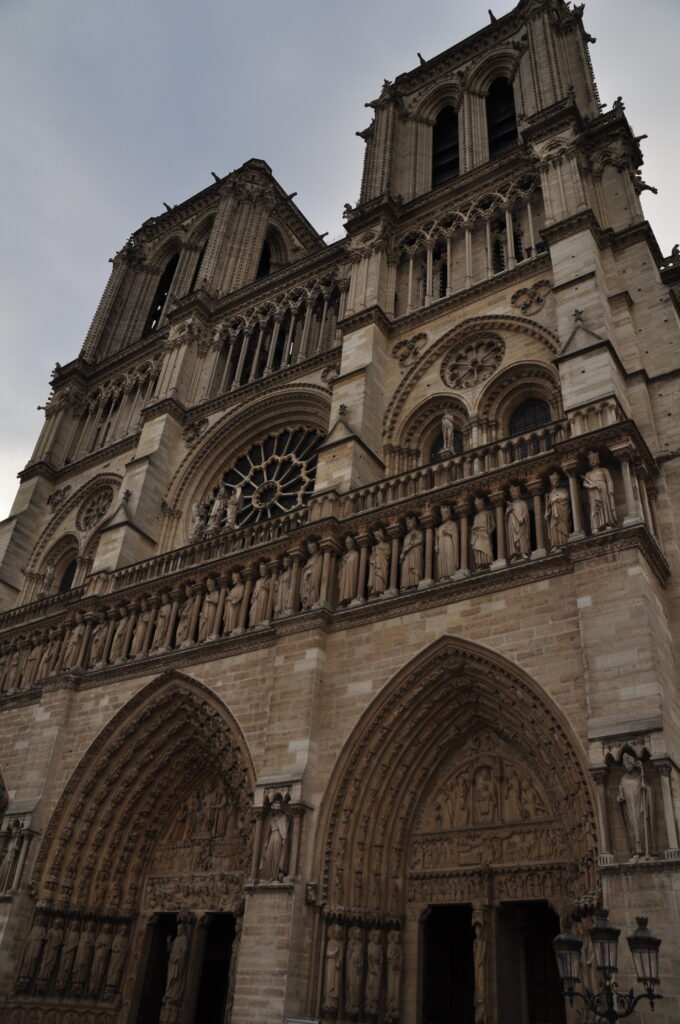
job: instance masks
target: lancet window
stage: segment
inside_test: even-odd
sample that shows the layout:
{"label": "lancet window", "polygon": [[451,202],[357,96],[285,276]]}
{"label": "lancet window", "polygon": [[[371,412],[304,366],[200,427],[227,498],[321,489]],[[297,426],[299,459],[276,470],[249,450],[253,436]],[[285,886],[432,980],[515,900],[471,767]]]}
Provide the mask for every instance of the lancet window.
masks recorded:
{"label": "lancet window", "polygon": [[432,187],[434,188],[458,176],[460,167],[459,154],[458,114],[452,106],[446,106],[440,112],[436,118],[433,130],[432,151]]}
{"label": "lancet window", "polygon": [[486,106],[489,152],[489,158],[494,159],[502,155],[518,144],[516,114],[513,89],[511,83],[504,77],[498,77],[492,83],[486,98]]}
{"label": "lancet window", "polygon": [[179,263],[179,252],[176,252],[167,262],[158,283],[148,312],[143,331],[143,336],[158,328]]}

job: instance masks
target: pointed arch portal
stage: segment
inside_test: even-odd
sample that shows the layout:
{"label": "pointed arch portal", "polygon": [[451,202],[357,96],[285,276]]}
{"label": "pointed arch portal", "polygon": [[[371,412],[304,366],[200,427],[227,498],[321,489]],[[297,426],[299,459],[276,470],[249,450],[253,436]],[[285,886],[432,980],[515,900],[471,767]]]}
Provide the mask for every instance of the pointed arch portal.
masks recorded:
{"label": "pointed arch portal", "polygon": [[[596,885],[596,819],[588,773],[568,723],[547,694],[523,670],[485,648],[448,635],[435,642],[399,673],[367,709],[347,744],[329,785],[320,824],[318,858],[322,866],[319,959],[323,964],[313,1001],[323,1020],[350,1013],[349,944],[371,941],[387,964],[383,979],[367,993],[356,992],[359,1003],[379,1008],[363,1019],[393,1020],[400,1005],[400,1019],[428,1022],[449,1019],[494,1024],[515,1018],[498,1015],[522,995],[516,989],[518,973],[502,975],[497,954],[503,945],[518,949],[519,922],[531,920],[540,948],[529,952],[535,971],[561,914],[591,898]],[[458,948],[461,976],[453,989],[442,975],[442,962],[455,960],[453,948],[442,954],[443,935]],[[330,964],[335,942],[346,947],[345,981],[335,988]],[[544,984],[546,1005],[539,1008],[540,1020],[561,1022],[562,1007]],[[390,973],[389,963],[403,965],[403,971]],[[454,988],[462,1003],[454,1007]],[[540,971],[553,969],[546,959]],[[531,1014],[516,1021],[533,1021]]]}

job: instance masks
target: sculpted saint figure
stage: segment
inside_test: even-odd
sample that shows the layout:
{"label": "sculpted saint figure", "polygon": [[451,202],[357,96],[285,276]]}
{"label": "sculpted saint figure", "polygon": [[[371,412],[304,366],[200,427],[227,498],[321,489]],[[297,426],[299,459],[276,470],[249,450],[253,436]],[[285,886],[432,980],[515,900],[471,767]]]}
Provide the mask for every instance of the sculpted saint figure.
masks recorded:
{"label": "sculpted saint figure", "polygon": [[[11,692],[18,688],[21,678],[21,669],[22,653],[19,648],[15,648],[10,655],[3,682],[3,692]],[[57,641],[57,649],[58,647],[58,639]]]}
{"label": "sculpted saint figure", "polygon": [[346,961],[345,994],[345,1010],[351,1014],[358,1014],[360,1009],[360,995],[363,955],[362,930],[356,926],[349,928]]}
{"label": "sculpted saint figure", "polygon": [[550,549],[556,549],[568,540],[570,524],[570,498],[568,488],[564,487],[559,473],[553,472],[549,477],[551,488],[545,498],[545,517]]}
{"label": "sculpted saint figure", "polygon": [[301,602],[303,610],[308,610],[319,602],[323,559],[316,541],[310,540],[307,545],[309,556],[302,571],[301,582]]}
{"label": "sculpted saint figure", "polygon": [[637,760],[627,752],[623,756],[623,764],[624,772],[620,782],[617,796],[622,812],[632,859],[649,855],[650,819],[651,806],[650,791],[645,780],[641,761]]}
{"label": "sculpted saint figure", "polygon": [[521,785],[520,800],[523,818],[532,819],[543,817],[547,814],[544,803],[532,781],[528,778],[523,778]]}
{"label": "sculpted saint figure", "polygon": [[240,611],[245,589],[242,581],[241,574],[238,570],[231,573],[231,579],[232,585],[227,594],[225,600],[223,619],[223,632],[225,637],[238,628],[239,623]]}
{"label": "sculpted saint figure", "polygon": [[40,968],[36,985],[36,991],[43,993],[47,992],[54,973],[64,939],[64,918],[56,917],[47,932],[46,940]]}
{"label": "sculpted saint figure", "polygon": [[23,687],[29,687],[35,680],[43,649],[43,633],[36,632],[31,635],[30,642],[31,646],[27,658],[23,675]]}
{"label": "sculpted saint figure", "polygon": [[82,612],[76,612],[74,625],[70,631],[67,639],[65,643],[64,656],[62,665],[64,669],[69,669],[76,666],[85,629]]}
{"label": "sculpted saint figure", "polygon": [[483,497],[475,497],[474,502],[475,513],[471,533],[471,543],[474,561],[477,568],[487,567],[493,560],[493,547],[492,538],[495,528],[494,516],[492,511],[486,507],[486,503]]}
{"label": "sculpted saint figure", "polygon": [[161,603],[158,609],[152,642],[150,650],[155,651],[165,646],[168,627],[172,607],[168,593],[164,591],[161,595]]}
{"label": "sculpted saint figure", "polygon": [[399,931],[393,930],[388,933],[386,957],[387,967],[386,1021],[395,1021],[399,1020],[400,1002],[400,993],[402,962],[402,951]]}
{"label": "sculpted saint figure", "polygon": [[51,594],[54,586],[54,581],[56,568],[54,562],[47,562],[43,581],[42,592],[47,595]]}
{"label": "sculpted saint figure", "polygon": [[345,604],[355,599],[357,591],[359,560],[359,555],[354,539],[351,535],[347,535],[344,542],[345,550],[342,556],[339,569],[339,604]]}
{"label": "sculpted saint figure", "polygon": [[191,620],[195,601],[198,595],[192,594],[192,590],[190,585],[186,585],[184,590],[185,598],[180,608],[175,637],[175,647],[178,648],[190,640],[190,635]]}
{"label": "sculpted saint figure", "polygon": [[450,506],[442,505],[440,511],[442,521],[435,531],[435,546],[437,573],[437,579],[443,579],[453,576],[459,567],[458,544],[458,525],[452,518]]}
{"label": "sculpted saint figure", "polygon": [[72,990],[75,996],[81,996],[86,990],[94,950],[95,940],[94,921],[88,920],[81,932],[74,964],[72,978]]}
{"label": "sculpted saint figure", "polygon": [[135,626],[130,649],[130,657],[137,657],[144,654],[144,650],[147,632],[152,613],[146,598],[142,598],[140,605],[140,609]]}
{"label": "sculpted saint figure", "polygon": [[106,619],[98,621],[95,625],[92,632],[89,657],[89,666],[94,667],[100,665],[103,661],[106,638],[108,626]]}
{"label": "sculpted saint figure", "polygon": [[[39,681],[48,676],[53,671],[59,651],[60,641],[60,635],[58,630],[50,630],[48,641],[44,648],[42,656],[36,674],[36,681]],[[9,689],[5,680],[5,689]]]}
{"label": "sculpted saint figure", "polygon": [[68,987],[75,959],[79,944],[81,927],[79,919],[73,917],[67,926],[55,989],[60,993],[64,993]]}
{"label": "sculpted saint figure", "polygon": [[198,643],[202,642],[206,640],[213,634],[214,630],[215,615],[219,598],[219,593],[214,579],[210,577],[206,581],[206,591],[204,595],[198,622]]}
{"label": "sculpted saint figure", "polygon": [[10,827],[10,833],[5,848],[0,866],[0,893],[8,892],[13,888],[15,871],[17,866],[22,845],[23,845],[23,836],[20,821],[15,819]]}
{"label": "sculpted saint figure", "polygon": [[267,822],[267,829],[260,866],[260,877],[264,880],[282,880],[285,873],[287,853],[287,841],[289,825],[288,815],[284,812],[281,800],[277,793],[271,804]]}
{"label": "sculpted saint figure", "polygon": [[128,616],[126,607],[121,605],[119,608],[119,619],[114,631],[110,654],[110,662],[114,663],[122,661],[126,655],[124,649],[128,623]]}
{"label": "sculpted saint figure", "polygon": [[267,564],[262,561],[259,566],[259,576],[255,583],[252,594],[249,617],[249,622],[250,626],[258,626],[266,621],[271,582],[268,576]]}
{"label": "sculpted saint figure", "polygon": [[508,766],[506,770],[505,785],[503,793],[504,821],[520,821],[522,816],[520,801],[520,782],[517,772],[512,766]]}
{"label": "sculpted saint figure", "polygon": [[364,1011],[369,1016],[377,1016],[379,1009],[381,980],[383,959],[383,953],[380,930],[372,929],[369,933],[368,939],[366,964],[367,968],[364,1001]]}
{"label": "sculpted saint figure", "polygon": [[282,569],[276,581],[276,585],[274,603],[274,617],[278,618],[288,609],[292,607],[291,592],[292,575],[291,560],[290,555],[284,554],[282,561]]}
{"label": "sculpted saint figure", "polygon": [[97,997],[101,992],[106,974],[106,970],[112,941],[112,925],[106,921],[102,926],[95,942],[89,988],[89,992],[92,997]]}
{"label": "sculpted saint figure", "polygon": [[453,414],[448,410],[442,414],[442,437],[443,441],[442,448],[442,454],[448,455],[453,454],[454,446],[454,428],[455,426]]}
{"label": "sculpted saint figure", "polygon": [[480,823],[486,823],[494,821],[496,817],[496,804],[497,800],[495,783],[490,766],[484,766],[477,771],[474,781],[474,797],[476,812],[476,820]]}
{"label": "sculpted saint figure", "polygon": [[475,987],[474,998],[475,1024],[486,1024],[487,984],[486,952],[487,946],[486,924],[484,919],[483,910],[480,908],[474,911],[473,928],[474,935],[473,948],[474,976]]}
{"label": "sculpted saint figure", "polygon": [[163,1006],[180,1004],[183,992],[185,979],[185,965],[188,949],[188,938],[186,934],[186,926],[181,921],[177,926],[177,933],[174,939],[168,939],[168,945],[169,955],[166,986],[163,1001]]}
{"label": "sculpted saint figure", "polygon": [[587,455],[590,468],[583,478],[583,483],[588,495],[591,528],[592,534],[617,525],[617,519],[612,476],[608,469],[600,466],[600,460],[597,452],[592,451]]}
{"label": "sculpted saint figure", "polygon": [[452,822],[454,826],[459,827],[468,825],[469,821],[469,788],[468,781],[464,773],[460,773],[456,779],[453,802],[453,813]]}
{"label": "sculpted saint figure", "polygon": [[218,532],[222,527],[222,521],[227,505],[227,486],[223,482],[218,488],[217,492],[212,502],[207,523],[207,532]]}
{"label": "sculpted saint figure", "polygon": [[205,501],[198,501],[193,504],[192,511],[192,518],[190,540],[194,541],[200,539],[206,531],[210,512],[210,504]]}
{"label": "sculpted saint figure", "polygon": [[373,532],[375,543],[371,549],[369,564],[368,587],[370,596],[378,596],[384,593],[389,587],[390,544],[385,538],[384,530],[378,526]]}
{"label": "sculpted saint figure", "polygon": [[328,927],[326,949],[325,954],[323,1011],[336,1012],[339,1004],[343,948],[341,925],[333,924]]}
{"label": "sculpted saint figure", "polygon": [[226,526],[233,529],[236,525],[237,515],[240,510],[242,501],[242,487],[237,485],[233,490],[227,502],[227,507]]}
{"label": "sculpted saint figure", "polygon": [[27,989],[33,981],[41,958],[47,935],[46,916],[39,914],[36,918],[29,935],[18,976],[17,988],[22,991]]}
{"label": "sculpted saint figure", "polygon": [[415,516],[410,515],[406,517],[407,532],[403,541],[400,557],[401,568],[400,589],[404,590],[416,587],[422,578],[423,572],[423,534],[417,525],[417,520]]}
{"label": "sculpted saint figure", "polygon": [[530,555],[530,534],[529,509],[526,501],[522,499],[520,487],[512,485],[510,489],[510,499],[506,506],[505,518],[508,547],[508,556],[510,561],[520,558],[527,559]]}
{"label": "sculpted saint figure", "polygon": [[120,924],[112,941],[104,992],[104,998],[110,1000],[119,991],[129,942],[128,924]]}

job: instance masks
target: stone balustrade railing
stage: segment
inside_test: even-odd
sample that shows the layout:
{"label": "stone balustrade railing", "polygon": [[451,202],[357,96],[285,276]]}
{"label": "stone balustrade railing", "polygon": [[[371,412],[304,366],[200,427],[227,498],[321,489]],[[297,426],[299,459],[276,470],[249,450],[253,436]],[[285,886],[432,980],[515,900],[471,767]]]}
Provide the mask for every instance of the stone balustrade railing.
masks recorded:
{"label": "stone balustrade railing", "polygon": [[[650,539],[657,536],[654,508],[654,462],[633,423],[615,423],[586,435],[555,442],[553,448],[475,475],[457,477],[442,463],[432,468],[431,487],[423,492],[385,494],[386,503],[374,503],[367,487],[343,496],[329,494],[310,503],[308,516],[291,514],[268,524],[231,532],[148,561],[149,579],[143,579],[144,563],[113,574],[116,592],[84,595],[73,609],[29,629],[19,629],[10,617],[0,638],[0,688],[4,694],[25,691],[63,673],[93,672],[266,629],[289,617],[319,610],[334,614],[415,594],[428,588],[447,585],[533,563],[594,535],[605,537],[623,527],[640,527]],[[657,544],[652,544],[657,564],[668,571]]]}

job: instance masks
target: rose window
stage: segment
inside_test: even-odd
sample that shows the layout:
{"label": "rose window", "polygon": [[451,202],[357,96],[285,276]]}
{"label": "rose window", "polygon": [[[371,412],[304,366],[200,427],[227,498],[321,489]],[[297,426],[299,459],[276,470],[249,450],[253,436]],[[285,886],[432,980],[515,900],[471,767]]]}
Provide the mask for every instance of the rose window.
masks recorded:
{"label": "rose window", "polygon": [[88,531],[105,515],[113,501],[114,493],[111,487],[105,486],[96,491],[92,496],[83,503],[77,515],[76,524],[81,531]]}
{"label": "rose window", "polygon": [[[253,445],[247,453],[240,456],[232,468],[225,472],[221,483],[227,486],[221,491],[226,500],[220,526],[252,524],[304,506],[313,489],[320,436],[316,431],[302,428],[289,428]],[[221,487],[216,487],[210,497],[213,509]],[[233,512],[228,509],[231,501]]]}
{"label": "rose window", "polygon": [[442,379],[447,386],[456,389],[462,389],[474,387],[490,377],[499,364],[503,356],[505,347],[501,337],[494,335],[485,335],[463,349],[454,353],[443,362],[441,373]]}

